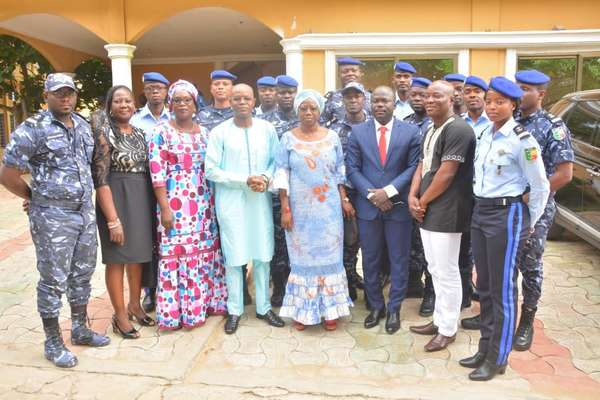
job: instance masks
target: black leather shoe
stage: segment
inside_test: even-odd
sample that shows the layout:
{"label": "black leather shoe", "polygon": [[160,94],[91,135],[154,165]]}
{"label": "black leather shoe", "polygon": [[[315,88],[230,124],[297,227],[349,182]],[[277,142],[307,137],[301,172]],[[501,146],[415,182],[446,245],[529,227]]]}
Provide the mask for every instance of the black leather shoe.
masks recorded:
{"label": "black leather shoe", "polygon": [[400,313],[401,312],[397,311],[395,312],[389,312],[388,311],[386,320],[385,329],[388,334],[393,334],[399,330],[400,328]]}
{"label": "black leather shoe", "polygon": [[284,321],[271,310],[270,309],[267,313],[262,315],[257,313],[256,316],[257,318],[265,321],[270,325],[276,327],[284,327],[285,325]]}
{"label": "black leather shoe", "polygon": [[378,310],[371,310],[371,311],[364,321],[364,326],[366,329],[370,329],[378,325],[380,320],[384,317],[385,313],[385,307],[384,309]]}
{"label": "black leather shoe", "polygon": [[226,334],[231,334],[235,333],[238,328],[241,317],[242,316],[232,315],[228,315],[227,318],[224,329]]}
{"label": "black leather shoe", "polygon": [[422,302],[419,311],[419,315],[423,317],[428,317],[432,315],[433,315],[435,307],[435,293],[430,291],[426,291],[424,294]]}
{"label": "black leather shoe", "polygon": [[461,360],[460,359],[459,364],[462,366],[466,368],[471,368],[475,369],[480,367],[484,362],[486,358],[486,353],[479,351],[472,356]]}
{"label": "black leather shoe", "polygon": [[533,326],[535,315],[537,308],[533,308],[523,305],[521,311],[521,315],[518,327],[515,334],[513,344],[513,348],[517,351],[527,351],[531,347],[534,333],[534,328]]}
{"label": "black leather shoe", "polygon": [[461,324],[464,329],[471,330],[479,330],[481,324],[480,315],[476,315],[473,317],[465,318],[461,320]]}
{"label": "black leather shoe", "polygon": [[487,381],[493,379],[497,374],[501,375],[505,373],[506,368],[506,364],[500,365],[493,364],[489,361],[485,360],[481,366],[469,374],[469,379],[475,381]]}
{"label": "black leather shoe", "polygon": [[144,311],[144,312],[149,313],[153,312],[155,310],[156,304],[155,297],[156,289],[154,288],[147,288],[144,297],[142,301],[142,307]]}

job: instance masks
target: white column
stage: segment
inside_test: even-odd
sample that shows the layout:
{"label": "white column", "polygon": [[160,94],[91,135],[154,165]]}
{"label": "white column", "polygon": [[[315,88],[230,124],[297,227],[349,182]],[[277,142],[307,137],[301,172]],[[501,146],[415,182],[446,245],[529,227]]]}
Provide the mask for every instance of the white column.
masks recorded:
{"label": "white column", "polygon": [[336,81],[337,75],[336,56],[335,51],[330,50],[326,50],[325,53],[324,67],[325,69],[325,93],[336,90]]}
{"label": "white column", "polygon": [[286,74],[292,77],[298,81],[298,89],[300,90],[304,84],[302,84],[303,78],[303,59],[302,50],[300,46],[300,40],[296,39],[284,39],[280,42],[282,46],[284,54],[286,55]]}
{"label": "white column", "polygon": [[516,49],[512,48],[506,49],[505,62],[505,77],[513,81],[515,80],[514,76],[516,72],[517,68],[517,53]]}
{"label": "white column", "polygon": [[112,81],[113,86],[116,85],[124,85],[132,89],[132,81],[131,62],[136,46],[125,44],[108,44],[104,46],[108,53],[108,57],[111,59]]}
{"label": "white column", "polygon": [[471,75],[470,70],[470,50],[468,49],[461,49],[460,51],[459,49],[457,64],[457,69],[458,73],[468,76]]}

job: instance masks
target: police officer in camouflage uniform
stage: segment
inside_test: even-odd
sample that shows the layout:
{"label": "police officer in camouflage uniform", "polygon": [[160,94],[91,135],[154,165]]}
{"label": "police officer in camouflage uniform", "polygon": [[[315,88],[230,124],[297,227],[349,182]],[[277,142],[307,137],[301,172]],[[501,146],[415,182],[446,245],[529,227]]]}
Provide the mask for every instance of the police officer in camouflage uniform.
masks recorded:
{"label": "police officer in camouflage uniform", "polygon": [[[425,317],[431,316],[434,312],[435,300],[435,294],[432,279],[427,269],[427,263],[425,256],[418,223],[413,220],[411,246],[409,264],[409,278],[407,292],[407,297],[414,298],[424,297],[418,313],[422,316]],[[425,97],[427,87],[431,84],[431,80],[421,77],[413,77],[408,99],[410,106],[414,112],[405,118],[404,122],[414,124],[418,126],[421,137],[425,135],[427,131],[432,124],[432,120],[427,114],[425,108]],[[422,276],[425,273],[425,286],[423,289]]]}
{"label": "police officer in camouflage uniform", "polygon": [[[77,363],[77,357],[65,347],[58,320],[62,294],[66,292],[70,306],[72,319],[71,342],[76,345],[105,346],[110,343],[109,338],[91,331],[87,325],[87,306],[91,288],[90,281],[96,265],[96,225],[95,212],[92,200],[93,185],[90,168],[94,143],[89,124],[80,116],[73,112],[77,98],[76,88],[71,77],[64,74],[50,74],[45,82],[45,97],[49,111],[42,111],[23,122],[14,132],[4,154],[3,164],[0,170],[0,183],[13,193],[29,202],[28,210],[31,234],[36,251],[37,265],[40,277],[37,287],[37,302],[46,337],[44,348],[46,358],[59,367],[74,367]],[[31,187],[20,177],[26,172],[31,172]]]}
{"label": "police officer in camouflage uniform", "polygon": [[[343,121],[345,114],[345,109],[343,99],[342,90],[331,91],[325,94],[326,101],[324,110],[321,116],[321,124],[325,125],[331,121]],[[337,60],[340,81],[343,89],[349,82],[356,82],[360,83],[363,73],[361,68],[364,64],[359,60],[349,57],[342,57]],[[369,92],[366,92],[363,110],[369,116],[371,107],[370,102],[371,96]]]}
{"label": "police officer in camouflage uniform", "polygon": [[540,145],[542,158],[550,185],[551,192],[543,213],[518,257],[517,265],[523,276],[522,282],[523,300],[519,324],[514,339],[514,350],[525,351],[530,348],[533,337],[533,323],[542,288],[543,272],[542,258],[548,231],[553,222],[556,211],[556,204],[554,200],[554,193],[572,180],[574,154],[569,131],[562,119],[551,114],[542,109],[542,103],[550,79],[547,75],[535,70],[518,71],[515,76],[516,81],[524,92],[520,106],[520,115],[517,119],[534,137]]}
{"label": "police officer in camouflage uniform", "polygon": [[225,70],[216,70],[210,73],[211,80],[210,91],[213,98],[213,103],[199,111],[196,118],[198,123],[206,128],[210,131],[217,125],[224,121],[233,117],[233,112],[230,103],[230,98],[232,93],[233,83],[238,77]]}
{"label": "police officer in camouflage uniform", "polygon": [[259,116],[276,110],[277,105],[276,94],[276,88],[277,84],[275,78],[271,76],[263,76],[256,81],[259,101],[259,106],[256,106],[254,110],[254,115]]}
{"label": "police officer in camouflage uniform", "polygon": [[[275,242],[274,254],[270,264],[270,270],[273,287],[273,291],[270,304],[274,307],[281,307],[285,293],[285,288],[290,271],[289,259],[286,242],[285,231],[281,226],[281,203],[278,195],[273,195],[272,199],[274,228],[274,244]],[[259,118],[263,119],[273,124],[280,140],[284,133],[298,126],[299,122],[293,108],[294,99],[297,93],[298,82],[292,77],[285,75],[280,75],[276,77],[276,89],[277,109],[269,113],[260,115]]]}
{"label": "police officer in camouflage uniform", "polygon": [[[369,117],[367,113],[364,109],[367,93],[362,84],[356,81],[350,81],[341,91],[345,110],[343,119],[339,121],[335,118],[325,126],[336,132],[340,139],[344,156],[345,157],[350,134],[353,126],[365,122]],[[349,292],[350,297],[354,301],[357,297],[357,289],[364,289],[362,277],[358,274],[356,269],[358,258],[359,242],[357,229],[352,236],[350,231],[345,230],[343,253],[343,261],[347,276]],[[355,189],[346,185],[346,194],[353,207],[357,193]],[[345,221],[345,224],[353,222],[351,221]],[[348,180],[347,185],[351,185]]]}

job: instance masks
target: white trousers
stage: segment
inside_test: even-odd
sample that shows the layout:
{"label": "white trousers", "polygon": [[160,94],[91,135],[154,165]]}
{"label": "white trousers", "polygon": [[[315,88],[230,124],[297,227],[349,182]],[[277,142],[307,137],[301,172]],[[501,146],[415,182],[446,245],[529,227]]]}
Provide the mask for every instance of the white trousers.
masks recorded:
{"label": "white trousers", "polygon": [[428,269],[431,274],[436,297],[433,321],[438,328],[438,332],[445,336],[453,336],[457,331],[462,299],[462,288],[458,262],[462,233],[454,233],[436,232],[420,229],[424,252],[428,265]]}

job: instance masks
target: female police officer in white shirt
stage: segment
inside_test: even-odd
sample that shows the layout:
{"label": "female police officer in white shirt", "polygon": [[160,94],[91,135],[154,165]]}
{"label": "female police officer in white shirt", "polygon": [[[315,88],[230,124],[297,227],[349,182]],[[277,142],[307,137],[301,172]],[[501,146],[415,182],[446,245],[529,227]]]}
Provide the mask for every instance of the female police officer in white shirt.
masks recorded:
{"label": "female police officer in white shirt", "polygon": [[485,101],[485,110],[493,125],[485,130],[477,144],[474,164],[475,168],[474,187],[475,201],[471,230],[473,252],[477,271],[477,287],[480,295],[481,317],[481,336],[478,352],[473,356],[459,361],[462,366],[476,369],[468,375],[471,380],[490,380],[497,374],[503,374],[512,345],[517,309],[516,261],[517,253],[527,239],[529,233],[543,212],[549,193],[549,186],[537,141],[514,120],[512,115],[523,92],[516,84],[503,77],[491,79]]}

